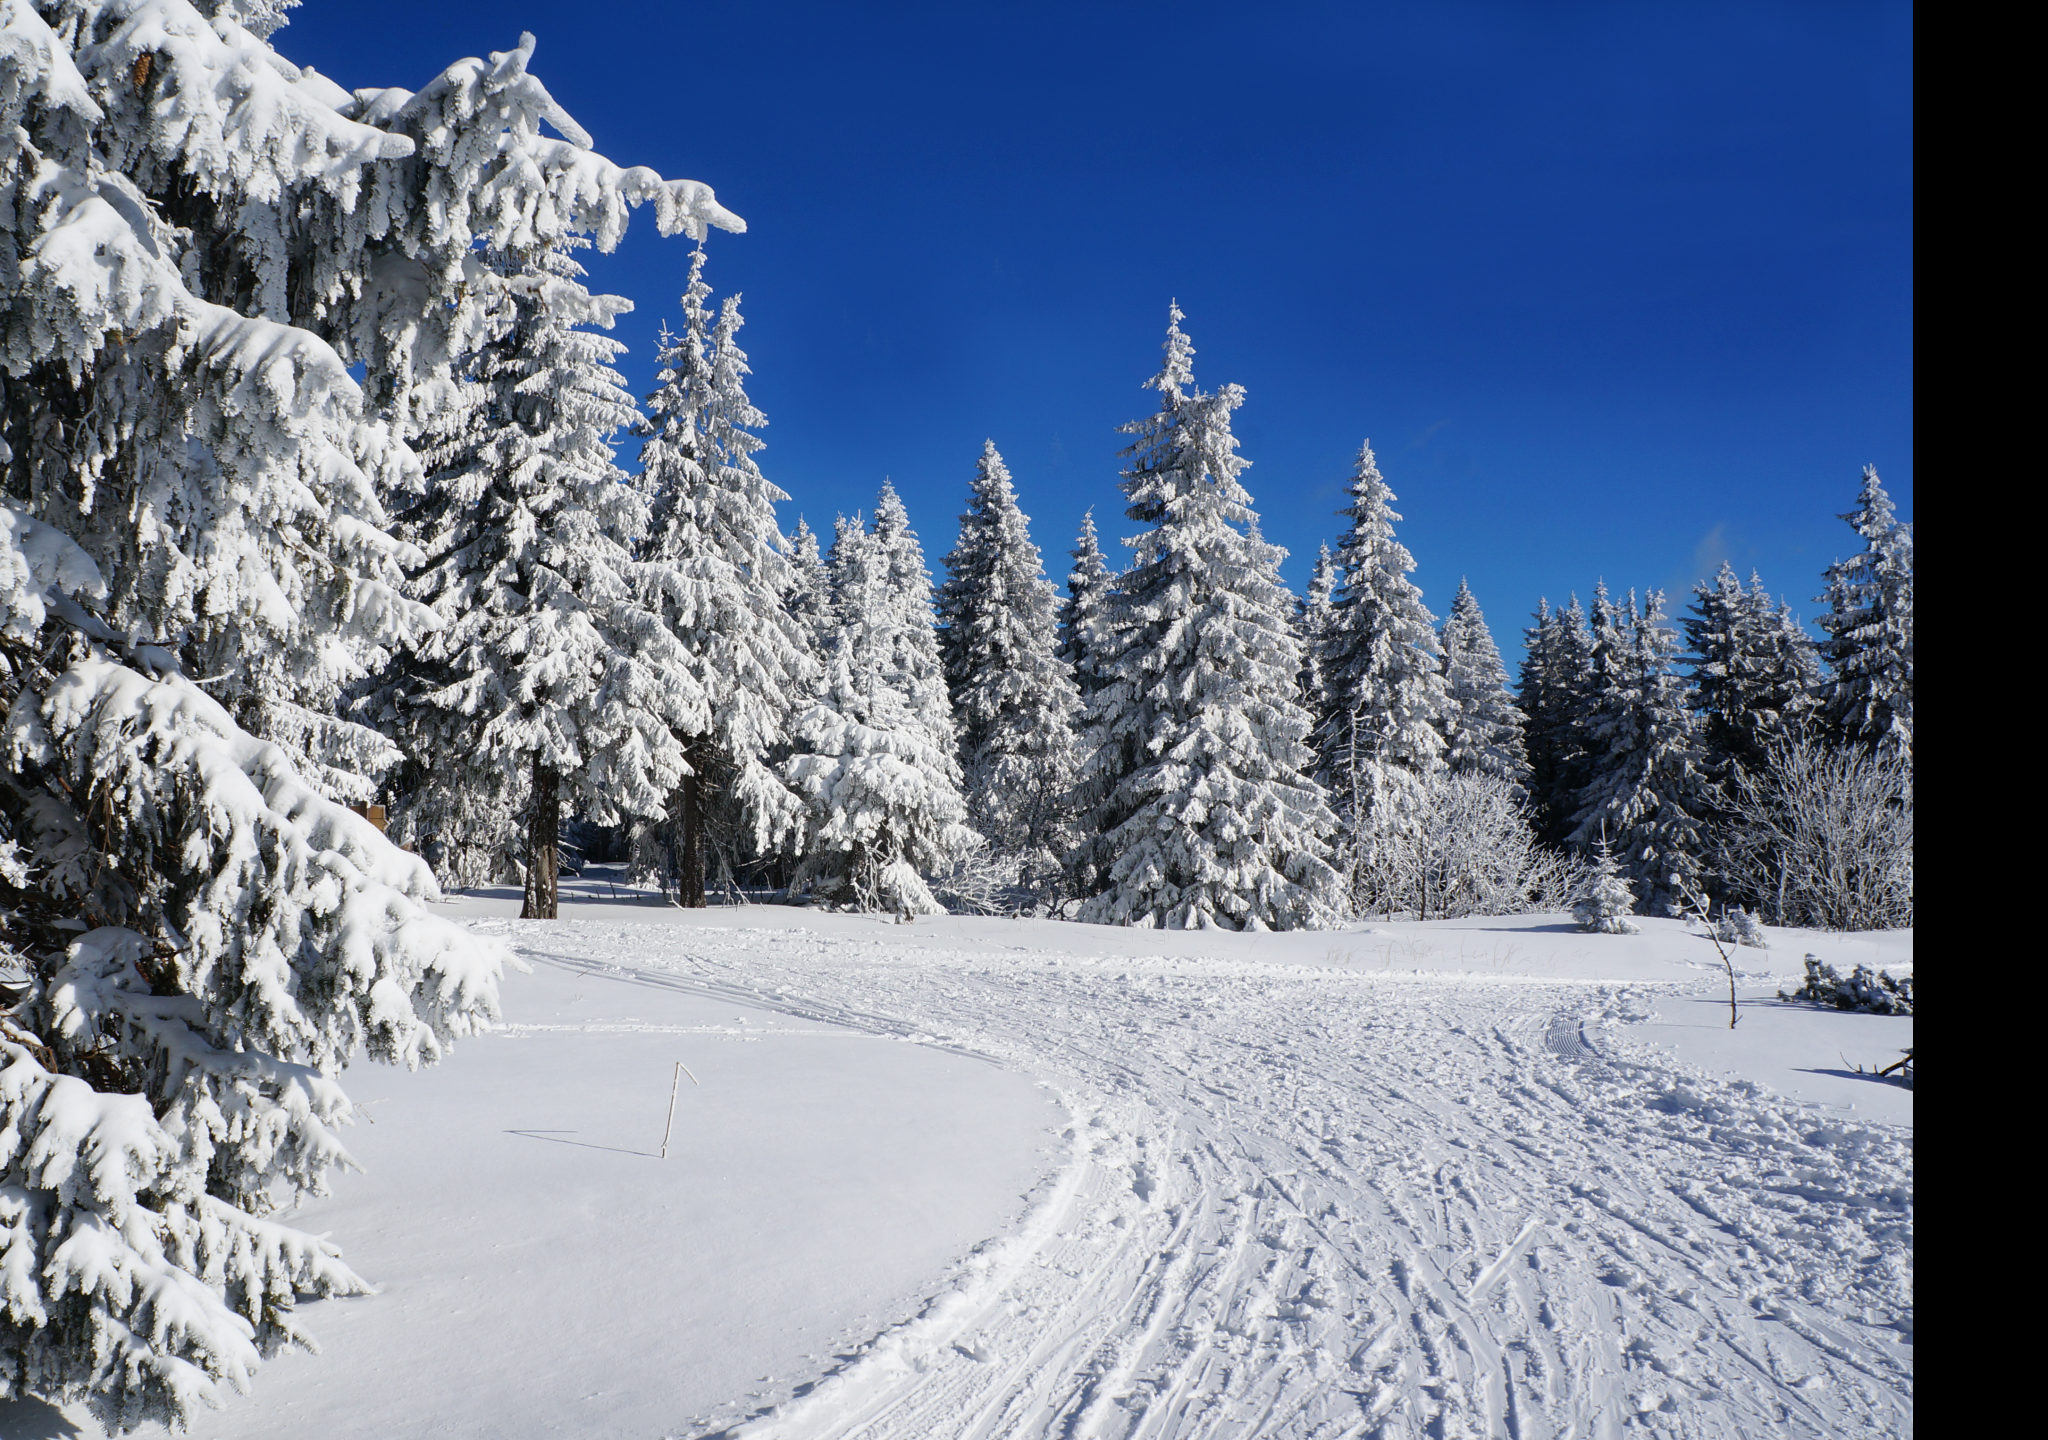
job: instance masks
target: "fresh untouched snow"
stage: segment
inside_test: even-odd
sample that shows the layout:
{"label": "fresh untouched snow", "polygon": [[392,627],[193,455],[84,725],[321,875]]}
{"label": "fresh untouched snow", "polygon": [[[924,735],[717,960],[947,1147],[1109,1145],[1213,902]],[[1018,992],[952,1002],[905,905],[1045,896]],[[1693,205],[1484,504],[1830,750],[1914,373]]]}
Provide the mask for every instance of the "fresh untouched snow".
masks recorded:
{"label": "fresh untouched snow", "polygon": [[[1726,981],[1712,945],[1679,922],[1645,918],[1640,936],[1584,935],[1558,916],[1359,926],[1288,934],[1174,933],[996,919],[888,920],[763,907],[681,913],[597,883],[567,897],[559,923],[504,921],[507,899],[457,901],[535,966],[505,983],[508,1025],[426,1073],[350,1072],[372,1118],[350,1141],[370,1170],[299,1213],[385,1290],[304,1309],[325,1354],[281,1358],[199,1435],[788,1437],[1240,1437],[1901,1435],[1912,1429],[1912,1092],[1862,1075],[1911,1045],[1911,1020],[1832,1013],[1775,1001],[1808,949],[1837,964],[1911,965],[1911,936],[1771,932],[1772,951],[1738,950],[1742,1024],[1727,1032]],[[69,1434],[52,1410],[0,1410],[9,1433]],[[675,1060],[687,1062],[668,1161],[655,1160]]]}

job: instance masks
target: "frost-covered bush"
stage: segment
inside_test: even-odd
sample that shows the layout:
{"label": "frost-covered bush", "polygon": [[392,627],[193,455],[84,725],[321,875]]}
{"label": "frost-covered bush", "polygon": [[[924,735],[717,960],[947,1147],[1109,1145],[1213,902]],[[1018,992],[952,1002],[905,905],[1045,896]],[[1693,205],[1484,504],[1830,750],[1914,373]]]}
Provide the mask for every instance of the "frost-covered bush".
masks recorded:
{"label": "frost-covered bush", "polygon": [[1363,881],[1373,909],[1411,913],[1422,919],[1511,914],[1561,908],[1571,897],[1577,879],[1571,859],[1537,841],[1519,785],[1498,773],[1444,770],[1409,779],[1407,823],[1375,833]]}
{"label": "frost-covered bush", "polygon": [[1058,898],[1050,881],[1059,871],[1049,852],[1030,853],[999,849],[985,839],[955,860],[950,869],[932,878],[932,893],[953,913],[1022,915],[1042,910]]}
{"label": "frost-covered bush", "polygon": [[0,1392],[88,1403],[109,1426],[183,1420],[246,1384],[260,1357],[297,1339],[294,1298],[362,1288],[331,1245],[264,1218],[279,1202],[326,1187],[350,1108],[330,1077],[353,1055],[420,1065],[495,1016],[500,952],[423,910],[434,877],[339,802],[365,799],[396,752],[372,730],[336,715],[341,696],[438,622],[403,586],[424,555],[389,532],[387,500],[418,492],[422,470],[409,444],[455,397],[450,364],[498,334],[511,290],[485,253],[537,256],[576,231],[610,249],[632,204],[653,204],[664,232],[738,226],[704,187],[610,164],[526,68],[534,45],[456,63],[421,90],[345,90],[285,60],[267,43],[284,7],[266,0],[0,0],[0,707]]}
{"label": "frost-covered bush", "polygon": [[1796,991],[1779,991],[1779,998],[1861,1013],[1913,1015],[1913,975],[1895,976],[1857,963],[1847,978],[1811,953],[1804,958],[1805,980]]}
{"label": "frost-covered bush", "polygon": [[1758,906],[1775,924],[1845,931],[1909,927],[1913,922],[1914,862],[1913,773],[1911,761],[1897,751],[1876,751],[1860,746],[1832,746],[1810,736],[1781,741],[1770,747],[1768,763],[1760,772],[1737,768],[1727,789],[1728,824],[1723,829],[1719,867],[1726,886]]}
{"label": "frost-covered bush", "polygon": [[1634,913],[1635,897],[1631,885],[1623,876],[1610,848],[1603,839],[1595,845],[1592,859],[1585,873],[1580,893],[1572,908],[1573,916],[1583,931],[1609,934],[1636,934],[1640,928],[1629,917]]}

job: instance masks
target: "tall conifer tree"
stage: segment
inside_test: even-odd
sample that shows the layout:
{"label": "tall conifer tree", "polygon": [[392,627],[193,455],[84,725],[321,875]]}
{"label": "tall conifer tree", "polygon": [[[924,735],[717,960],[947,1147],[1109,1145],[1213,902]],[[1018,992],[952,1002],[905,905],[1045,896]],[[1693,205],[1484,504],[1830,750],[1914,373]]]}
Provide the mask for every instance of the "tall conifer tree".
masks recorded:
{"label": "tall conifer tree", "polygon": [[855,518],[838,521],[830,561],[835,629],[820,698],[793,723],[799,751],[785,764],[785,774],[806,805],[802,853],[791,888],[844,908],[914,914],[943,912],[924,877],[951,868],[979,839],[966,824],[956,740],[934,633],[930,581],[915,534],[894,488],[885,484],[872,531]]}
{"label": "tall conifer tree", "polygon": [[1408,576],[1416,562],[1394,535],[1394,499],[1368,442],[1361,447],[1350,484],[1352,503],[1341,513],[1351,522],[1334,555],[1340,581],[1319,656],[1325,699],[1316,739],[1322,780],[1347,831],[1348,865],[1354,903],[1369,904],[1380,847],[1399,843],[1414,829],[1418,779],[1443,767],[1444,742],[1439,729],[1447,701],[1434,620]]}
{"label": "tall conifer tree", "polygon": [[1482,612],[1466,581],[1461,578],[1459,589],[1439,637],[1443,657],[1446,697],[1442,730],[1446,743],[1445,760],[1455,772],[1496,775],[1518,786],[1529,780],[1529,770],[1523,732],[1525,720],[1509,689],[1505,667]]}
{"label": "tall conifer tree", "polygon": [[1320,728],[1328,698],[1321,663],[1321,647],[1328,633],[1334,605],[1333,596],[1338,580],[1337,564],[1328,544],[1323,542],[1303,596],[1296,604],[1295,629],[1303,651],[1303,664],[1297,681],[1301,702],[1310,715],[1313,726]]}
{"label": "tall conifer tree", "polygon": [[940,653],[959,736],[969,823],[1004,854],[1052,856],[1068,848],[1065,797],[1073,778],[1076,759],[1075,725],[1079,701],[1071,671],[1056,655],[1056,596],[1018,504],[1007,468],[990,440],[977,465],[957,545],[943,560],[948,576],[938,595]]}
{"label": "tall conifer tree", "polygon": [[636,422],[638,413],[611,362],[624,346],[580,326],[608,326],[631,302],[590,295],[566,246],[525,264],[509,263],[513,323],[478,355],[448,429],[423,448],[429,467],[426,494],[399,518],[403,533],[427,555],[412,591],[443,620],[402,667],[386,709],[413,764],[400,815],[402,834],[443,847],[447,872],[459,882],[485,879],[503,835],[478,826],[479,795],[503,797],[523,813],[526,914],[547,919],[555,915],[558,826],[566,805],[602,824],[660,815],[686,769],[681,739],[708,725],[708,701],[680,644],[646,603],[632,543],[649,524],[646,503],[615,464],[609,437]]}
{"label": "tall conifer tree", "polygon": [[641,483],[651,499],[652,520],[642,551],[641,584],[645,602],[685,648],[688,679],[706,696],[708,724],[684,737],[688,771],[672,795],[658,831],[679,904],[703,906],[708,826],[717,800],[749,833],[727,838],[758,853],[778,843],[797,823],[799,803],[766,761],[786,732],[794,706],[816,683],[808,635],[786,608],[782,596],[793,580],[773,507],[789,497],[764,476],[753,457],[763,444],[754,433],[767,422],[744,392],[748,363],[736,340],[741,321],[737,295],[725,298],[715,325],[709,316],[701,247],[692,259],[681,336],[665,336],[657,389],[649,400]]}
{"label": "tall conifer tree", "polygon": [[294,1229],[282,1205],[327,1191],[351,1108],[335,1077],[361,1057],[418,1068],[497,1015],[502,947],[431,912],[433,873],[337,801],[367,799],[389,747],[333,710],[434,619],[401,589],[422,558],[387,521],[422,478],[410,444],[451,395],[449,370],[497,331],[535,277],[480,264],[479,246],[537,254],[569,228],[590,226],[610,249],[632,205],[652,200],[664,231],[741,225],[701,186],[610,163],[528,69],[535,42],[458,63],[418,88],[347,91],[285,59],[268,41],[290,5],[269,0],[108,5],[0,4],[0,628],[0,704],[9,731],[0,789],[0,1174],[0,1392],[32,1403],[0,1424],[71,1426],[32,1401],[90,1409],[96,1429],[185,1428],[247,1387],[266,1357],[309,1340],[300,1299],[368,1291],[329,1238]]}
{"label": "tall conifer tree", "polygon": [[1874,467],[1866,466],[1856,508],[1842,516],[1865,542],[1864,551],[1828,568],[1824,600],[1829,610],[1815,621],[1827,636],[1819,648],[1833,671],[1823,705],[1823,719],[1840,737],[1911,759],[1913,740],[1913,527],[1900,521]]}
{"label": "tall conifer tree", "polygon": [[1084,514],[1074,550],[1070,552],[1073,562],[1067,578],[1067,594],[1059,609],[1059,657],[1074,675],[1080,701],[1085,705],[1103,683],[1095,659],[1101,647],[1099,633],[1106,611],[1106,602],[1115,578],[1101,551],[1091,509]]}
{"label": "tall conifer tree", "polygon": [[1711,769],[1719,775],[1731,761],[1755,771],[1764,765],[1771,743],[1797,732],[1818,701],[1820,669],[1813,644],[1786,608],[1775,608],[1759,577],[1753,574],[1747,591],[1725,561],[1714,578],[1696,585],[1694,602],[1683,622],[1693,689],[1692,703],[1704,720],[1701,738]]}
{"label": "tall conifer tree", "polygon": [[788,584],[784,594],[785,608],[803,629],[809,650],[821,668],[816,672],[821,678],[836,632],[829,570],[822,556],[817,536],[801,516],[790,540]]}
{"label": "tall conifer tree", "polygon": [[1525,654],[1520,673],[1520,705],[1526,718],[1525,741],[1531,765],[1530,794],[1537,811],[1538,837],[1551,844],[1564,845],[1572,831],[1578,792],[1585,783],[1585,755],[1580,743],[1579,719],[1588,704],[1591,691],[1591,638],[1583,609],[1574,594],[1564,609],[1552,612],[1545,600],[1540,601],[1534,625],[1525,629]]}
{"label": "tall conifer tree", "polygon": [[1613,605],[1603,585],[1597,589],[1592,622],[1594,688],[1581,730],[1590,776],[1580,792],[1572,843],[1584,849],[1608,842],[1648,913],[1668,913],[1681,896],[1674,875],[1686,886],[1701,883],[1702,816],[1706,808],[1697,723],[1689,706],[1686,686],[1674,669],[1677,637],[1662,625],[1662,593],[1651,590],[1640,610],[1632,592],[1624,610]]}
{"label": "tall conifer tree", "polygon": [[1308,717],[1294,697],[1301,656],[1277,568],[1282,552],[1260,539],[1228,418],[1244,397],[1234,384],[1210,396],[1195,387],[1178,305],[1171,307],[1163,370],[1146,384],[1161,395],[1159,412],[1123,428],[1135,437],[1122,480],[1131,519],[1150,527],[1137,538],[1132,566],[1117,582],[1101,663],[1105,684],[1089,704],[1092,750],[1080,785],[1089,835],[1075,855],[1090,896],[1080,914],[1089,921],[1169,927],[1253,929],[1314,927],[1333,919],[1339,897],[1324,838],[1334,827],[1319,786],[1309,777]]}

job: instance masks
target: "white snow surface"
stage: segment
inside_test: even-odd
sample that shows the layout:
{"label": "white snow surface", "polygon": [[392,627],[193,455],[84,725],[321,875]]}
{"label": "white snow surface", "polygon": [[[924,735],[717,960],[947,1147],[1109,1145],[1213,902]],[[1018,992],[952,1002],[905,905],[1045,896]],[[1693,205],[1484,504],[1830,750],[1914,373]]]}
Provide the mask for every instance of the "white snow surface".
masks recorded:
{"label": "white snow surface", "polygon": [[[1912,1092],[1862,1075],[1912,1043],[1912,1020],[1817,1011],[1772,999],[1809,949],[1835,965],[1911,966],[1911,932],[1849,936],[1770,930],[1771,951],[1739,951],[1741,1026],[1727,1030],[1727,985],[1712,946],[1675,920],[1645,919],[1639,936],[1584,935],[1563,916],[1361,925],[1331,933],[1189,934],[988,918],[883,919],[771,907],[675,911],[601,880],[569,887],[558,923],[509,921],[517,897],[460,897],[448,908],[509,939],[535,970],[504,982],[505,1027],[419,1075],[381,1069],[349,1078],[371,1118],[349,1141],[368,1169],[292,1220],[332,1234],[381,1295],[306,1304],[300,1316],[325,1349],[265,1365],[250,1397],[194,1429],[197,1436],[1029,1437],[1297,1437],[1896,1436],[1912,1430]],[[0,1407],[5,1435],[97,1435],[45,1406]],[[685,1062],[668,1160],[655,1159],[675,1061]]]}

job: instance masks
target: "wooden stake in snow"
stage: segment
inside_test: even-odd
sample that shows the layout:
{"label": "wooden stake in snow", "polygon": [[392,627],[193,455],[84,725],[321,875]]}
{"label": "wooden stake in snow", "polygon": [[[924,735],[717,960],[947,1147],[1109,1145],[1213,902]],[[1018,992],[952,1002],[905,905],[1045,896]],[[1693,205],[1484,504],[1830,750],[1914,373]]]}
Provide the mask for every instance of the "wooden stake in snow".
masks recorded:
{"label": "wooden stake in snow", "polygon": [[680,1079],[683,1074],[689,1073],[694,1086],[700,1083],[682,1062],[678,1061],[672,1082],[671,1097],[659,1158],[665,1159],[667,1146],[670,1138]]}

